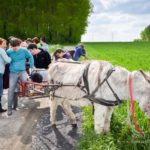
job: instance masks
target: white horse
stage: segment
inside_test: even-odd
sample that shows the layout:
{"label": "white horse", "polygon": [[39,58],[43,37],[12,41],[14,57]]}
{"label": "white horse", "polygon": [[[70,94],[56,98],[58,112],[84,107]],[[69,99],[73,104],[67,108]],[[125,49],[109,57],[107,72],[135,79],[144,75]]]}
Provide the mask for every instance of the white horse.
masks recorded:
{"label": "white horse", "polygon": [[[149,77],[145,74],[138,71],[130,72],[124,68],[120,67],[114,67],[109,62],[103,61],[90,61],[80,64],[76,63],[64,62],[57,62],[50,65],[49,69],[50,83],[54,84],[59,83],[65,85],[70,84],[83,86],[86,85],[86,89],[87,93],[85,93],[83,89],[79,88],[79,86],[61,86],[56,89],[54,93],[51,91],[50,102],[50,118],[52,126],[55,126],[55,118],[57,106],[60,104],[72,122],[73,126],[76,126],[76,119],[74,114],[71,109],[70,103],[72,99],[80,99],[76,100],[76,104],[80,105],[81,99],[87,104],[92,103],[88,99],[82,97],[89,95],[92,97],[92,100],[96,99],[97,101],[102,100],[105,104],[105,101],[107,106],[99,104],[94,101],[94,126],[96,133],[108,132],[110,129],[110,125],[111,117],[113,110],[113,106],[107,104],[107,102],[116,102],[117,97],[121,100],[126,100],[130,99],[129,90],[129,86],[128,79],[130,74],[132,78],[132,84],[133,84],[132,88],[134,97],[137,102],[138,102],[141,109],[150,119],[150,85],[147,81]],[[111,89],[112,88],[117,96],[114,95]],[[115,71],[110,72],[114,68]],[[105,82],[108,81],[109,85]]]}

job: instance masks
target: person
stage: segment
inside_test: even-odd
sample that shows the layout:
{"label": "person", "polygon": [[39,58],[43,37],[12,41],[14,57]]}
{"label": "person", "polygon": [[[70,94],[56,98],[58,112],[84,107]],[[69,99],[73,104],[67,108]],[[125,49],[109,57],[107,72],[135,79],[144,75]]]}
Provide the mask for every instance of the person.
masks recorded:
{"label": "person", "polygon": [[28,51],[29,49],[32,55],[33,55],[34,61],[34,66],[37,68],[43,68],[48,69],[48,67],[51,62],[51,57],[49,53],[45,51],[41,48],[37,48],[37,45],[35,44],[30,44],[28,47]]}
{"label": "person", "polygon": [[39,49],[40,47],[41,49],[41,44],[39,38],[38,37],[34,37],[32,40],[34,45],[35,43]]}
{"label": "person", "polygon": [[72,59],[72,58],[69,52],[65,51],[60,48],[56,50],[53,55],[56,61],[59,59],[65,58],[66,59]]}
{"label": "person", "polygon": [[48,80],[48,75],[47,70],[49,66],[49,65],[51,62],[51,58],[50,54],[46,51],[45,51],[41,48],[37,48],[37,45],[35,44],[30,44],[28,47],[28,51],[29,49],[32,55],[33,55],[34,61],[34,65],[38,70],[39,68],[38,74],[39,72],[42,76],[44,81],[45,80]]}
{"label": "person", "polygon": [[41,47],[42,49],[48,52],[49,52],[49,46],[46,42],[46,38],[45,37],[41,37],[40,39]]}
{"label": "person", "polygon": [[2,108],[1,97],[2,99],[3,89],[3,76],[5,68],[5,64],[10,63],[11,62],[11,58],[8,57],[5,51],[6,46],[7,48],[6,40],[2,38],[0,38],[0,113],[6,112],[6,110]]}
{"label": "person", "polygon": [[8,56],[12,59],[10,64],[9,71],[10,69],[9,82],[8,99],[8,109],[7,113],[8,115],[12,115],[12,111],[13,101],[15,89],[17,87],[17,83],[19,80],[24,81],[26,81],[28,77],[28,76],[25,70],[25,62],[28,57],[30,64],[30,68],[33,68],[34,66],[34,60],[32,55],[27,49],[20,47],[20,44],[19,39],[15,38],[13,38],[10,40],[10,44],[11,48],[10,47],[7,51]]}
{"label": "person", "polygon": [[[29,72],[30,66],[29,59],[27,57],[25,65],[26,67],[26,71],[29,75],[30,73]],[[25,41],[24,41],[20,44],[20,48],[21,47],[27,48],[28,46],[27,42]]]}
{"label": "person", "polygon": [[83,56],[86,58],[87,58],[86,55],[85,48],[84,50],[84,46],[81,42],[79,45],[79,46],[76,47],[75,50],[73,57],[73,60],[78,61],[79,61],[80,57]]}
{"label": "person", "polygon": [[32,39],[31,38],[27,38],[25,42],[28,44],[26,45],[29,45],[33,43]]}
{"label": "person", "polygon": [[24,42],[21,42],[20,46],[26,48],[28,47],[28,43],[27,45],[26,41],[22,41]]}

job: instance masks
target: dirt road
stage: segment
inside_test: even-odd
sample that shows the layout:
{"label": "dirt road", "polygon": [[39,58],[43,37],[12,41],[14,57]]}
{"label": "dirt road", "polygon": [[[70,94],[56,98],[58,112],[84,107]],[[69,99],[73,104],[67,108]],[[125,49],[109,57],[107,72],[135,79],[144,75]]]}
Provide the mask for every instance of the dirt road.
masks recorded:
{"label": "dirt road", "polygon": [[[32,100],[26,99],[21,99],[19,102],[19,108],[17,111],[13,111],[13,115],[8,117],[6,113],[0,115],[0,150],[32,150],[30,149],[37,150],[75,150],[74,146],[77,140],[80,138],[81,134],[80,130],[81,124],[81,114],[79,108],[75,107],[73,107],[74,112],[75,112],[78,119],[78,127],[77,129],[73,129],[70,124],[68,120],[68,118],[60,107],[57,111],[57,124],[58,124],[56,129],[51,128],[49,118],[50,118],[49,113],[49,100],[48,98],[45,98],[41,99]],[[6,103],[6,99],[4,96],[3,98],[3,102],[5,101]]]}

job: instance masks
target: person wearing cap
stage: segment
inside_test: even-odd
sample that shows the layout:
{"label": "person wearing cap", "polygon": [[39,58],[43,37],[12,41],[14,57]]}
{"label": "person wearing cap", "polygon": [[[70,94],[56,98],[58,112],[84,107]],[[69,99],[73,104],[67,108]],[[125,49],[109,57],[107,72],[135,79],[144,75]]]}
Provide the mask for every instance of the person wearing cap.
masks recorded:
{"label": "person wearing cap", "polygon": [[17,87],[17,83],[19,80],[24,81],[26,81],[28,77],[27,73],[26,72],[25,63],[26,59],[29,59],[30,64],[30,68],[33,68],[34,66],[34,60],[32,55],[26,48],[20,47],[20,43],[19,39],[15,38],[12,38],[10,41],[10,47],[7,51],[8,56],[12,59],[11,63],[10,64],[9,71],[10,69],[9,82],[8,99],[8,109],[7,113],[8,115],[12,115],[13,98],[14,96],[15,88]]}

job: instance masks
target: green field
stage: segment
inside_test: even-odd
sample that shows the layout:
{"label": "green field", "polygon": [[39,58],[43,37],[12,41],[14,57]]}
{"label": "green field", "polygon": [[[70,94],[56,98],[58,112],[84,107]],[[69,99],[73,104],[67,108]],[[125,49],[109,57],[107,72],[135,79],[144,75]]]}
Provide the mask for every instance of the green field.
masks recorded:
{"label": "green field", "polygon": [[91,59],[95,59],[106,60],[110,62],[115,65],[119,65],[125,67],[130,70],[136,70],[141,68],[145,70],[150,70],[150,43],[146,42],[127,42],[121,43],[117,42],[119,43],[87,43],[85,44],[85,48],[87,51],[90,60]]}
{"label": "green field", "polygon": [[[93,123],[92,108],[88,107],[83,108],[83,123],[82,127],[83,131],[83,135],[79,142],[78,144],[77,142],[77,149],[84,150],[149,150],[150,148],[150,125],[148,124],[148,120],[144,115],[139,108],[137,104],[136,105],[136,111],[135,109],[136,114],[137,122],[140,127],[145,133],[144,137],[143,137],[136,132],[133,125],[133,122],[131,126],[130,126],[127,121],[127,102],[123,103],[120,107],[116,107],[112,117],[111,126],[111,132],[105,135],[96,135],[93,128]],[[129,42],[127,43],[85,43],[85,46],[88,56],[89,59],[94,59],[105,60],[110,62],[114,65],[117,65],[122,66],[126,68],[131,71],[134,70],[142,69],[148,71],[150,70],[150,43],[142,42],[143,43]]]}

